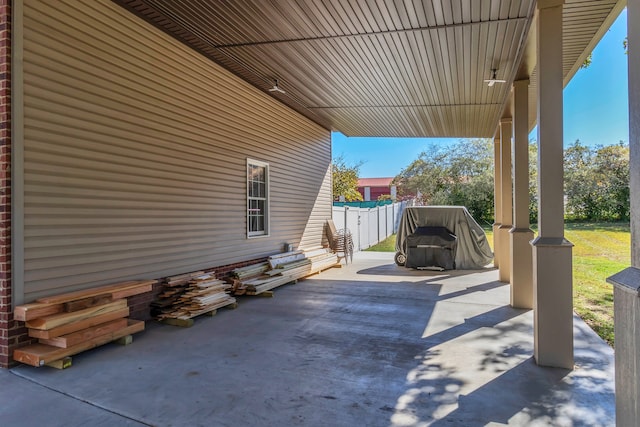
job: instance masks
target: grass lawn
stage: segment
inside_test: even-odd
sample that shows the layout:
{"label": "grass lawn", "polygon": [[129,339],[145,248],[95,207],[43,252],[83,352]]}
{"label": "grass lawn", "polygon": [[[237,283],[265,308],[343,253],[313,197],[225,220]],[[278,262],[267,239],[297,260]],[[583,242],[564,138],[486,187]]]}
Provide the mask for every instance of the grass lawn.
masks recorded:
{"label": "grass lawn", "polygon": [[[573,249],[573,281],[574,309],[598,334],[611,345],[614,346],[613,299],[613,287],[605,282],[607,277],[620,271],[630,265],[630,232],[628,223],[566,223],[565,237],[575,245]],[[377,245],[367,250],[371,251],[380,251],[395,252],[395,234]],[[493,246],[493,234],[490,228],[484,228],[490,243]]]}

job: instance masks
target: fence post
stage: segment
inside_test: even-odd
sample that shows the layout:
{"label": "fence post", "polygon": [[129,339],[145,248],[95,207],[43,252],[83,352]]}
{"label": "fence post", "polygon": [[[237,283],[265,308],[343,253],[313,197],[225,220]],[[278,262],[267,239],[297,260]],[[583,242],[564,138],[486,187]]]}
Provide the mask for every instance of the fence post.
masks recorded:
{"label": "fence post", "polygon": [[395,219],[396,213],[395,215],[396,203],[393,203],[392,206],[392,227],[393,233],[396,233]]}
{"label": "fence post", "polygon": [[361,208],[358,208],[357,213],[358,217],[357,217],[358,237],[358,250],[361,251],[362,249],[361,234]]}
{"label": "fence post", "polygon": [[388,206],[386,205],[384,206],[385,216],[385,239],[389,236],[388,229]]}
{"label": "fence post", "polygon": [[344,208],[344,226],[345,234],[348,227],[348,209],[349,209],[347,205],[345,205]]}

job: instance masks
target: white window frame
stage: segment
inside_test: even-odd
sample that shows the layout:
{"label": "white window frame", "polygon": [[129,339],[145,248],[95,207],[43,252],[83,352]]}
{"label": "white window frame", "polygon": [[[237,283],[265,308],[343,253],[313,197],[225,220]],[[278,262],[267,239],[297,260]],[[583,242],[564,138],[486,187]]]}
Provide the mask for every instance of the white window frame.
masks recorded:
{"label": "white window frame", "polygon": [[[266,237],[270,235],[270,171],[269,164],[263,161],[247,158],[246,165],[246,197],[247,201],[246,208],[246,222],[247,238],[251,238]],[[263,198],[250,196],[249,166],[255,166],[265,168],[265,197]],[[264,230],[250,231],[250,202],[253,200],[264,200]]]}

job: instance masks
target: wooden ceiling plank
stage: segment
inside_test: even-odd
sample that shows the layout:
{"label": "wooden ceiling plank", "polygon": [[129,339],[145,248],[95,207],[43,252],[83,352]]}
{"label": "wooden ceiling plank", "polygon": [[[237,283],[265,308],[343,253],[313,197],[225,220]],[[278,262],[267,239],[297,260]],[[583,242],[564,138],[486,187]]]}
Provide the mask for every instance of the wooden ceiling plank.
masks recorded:
{"label": "wooden ceiling plank", "polygon": [[422,73],[423,67],[418,61],[416,57],[417,50],[415,44],[415,39],[412,34],[405,34],[398,38],[402,45],[402,51],[408,64],[408,78],[414,89],[412,104],[425,104],[429,102],[428,98],[425,97],[426,89],[424,84],[425,78]]}
{"label": "wooden ceiling plank", "polygon": [[444,85],[442,76],[444,72],[440,63],[441,59],[438,48],[439,42],[438,33],[434,31],[424,32],[424,34],[426,45],[426,51],[428,55],[431,72],[431,74],[438,96],[436,100],[437,104],[446,104],[446,86]]}
{"label": "wooden ceiling plank", "polygon": [[298,17],[310,27],[314,29],[313,34],[317,34],[317,37],[335,36],[347,34],[337,25],[334,18],[328,15],[322,3],[319,4],[312,0],[304,0],[297,15]]}
{"label": "wooden ceiling plank", "polygon": [[423,82],[419,71],[421,67],[416,61],[413,52],[412,46],[409,40],[408,34],[405,33],[397,37],[397,44],[400,44],[400,48],[395,55],[404,64],[406,80],[405,85],[409,88],[411,99],[410,105],[419,105],[428,102],[424,97]]}
{"label": "wooden ceiling plank", "polygon": [[444,14],[444,8],[443,1],[447,0],[434,0],[430,3],[432,4],[433,18],[437,26],[447,25]]}
{"label": "wooden ceiling plank", "polygon": [[451,0],[443,2],[442,7],[445,25],[451,25],[455,23],[453,15],[452,2]]}
{"label": "wooden ceiling plank", "polygon": [[425,82],[428,85],[431,104],[438,104],[442,102],[443,98],[441,89],[439,83],[437,65],[431,48],[431,35],[428,31],[424,31],[416,35],[416,39],[420,52],[420,56],[427,79]]}
{"label": "wooden ceiling plank", "polygon": [[291,32],[301,38],[318,37],[325,35],[317,26],[315,21],[307,15],[305,6],[303,1],[300,3],[294,0],[287,0],[286,4],[283,5],[279,2],[275,2],[275,7],[280,7],[281,14],[287,18],[288,28],[293,28]]}
{"label": "wooden ceiling plank", "polygon": [[405,1],[403,7],[405,8],[408,20],[409,20],[408,27],[411,28],[417,28],[426,26],[426,20],[423,25],[420,14],[425,14],[421,7],[419,11],[415,1]]}
{"label": "wooden ceiling plank", "polygon": [[[410,14],[412,7],[411,3],[405,4],[404,0],[394,0],[392,9],[394,9],[396,13],[399,27],[404,29],[415,28],[411,19]],[[407,7],[410,6],[410,8]]]}
{"label": "wooden ceiling plank", "polygon": [[421,81],[421,86],[423,89],[425,104],[437,104],[439,97],[437,89],[434,84],[435,80],[429,58],[424,46],[424,34],[413,34],[411,39],[414,55],[415,55]]}
{"label": "wooden ceiling plank", "polygon": [[491,19],[492,5],[492,0],[486,0],[481,3],[480,16],[480,21],[488,21]]}
{"label": "wooden ceiling plank", "polygon": [[472,71],[473,65],[474,55],[471,48],[472,44],[471,37],[472,37],[470,28],[464,28],[462,31],[462,44],[464,64],[464,89],[462,103],[470,103],[472,100],[472,89],[473,85],[471,80],[474,75]]}
{"label": "wooden ceiling plank", "polygon": [[415,34],[407,34],[407,37],[402,40],[408,45],[404,48],[408,53],[408,58],[411,63],[411,67],[413,71],[413,75],[414,81],[417,86],[418,96],[418,104],[427,104],[431,103],[433,99],[430,93],[429,82],[429,78],[425,72],[425,69],[419,46],[418,46]]}
{"label": "wooden ceiling plank", "polygon": [[458,45],[459,41],[457,35],[458,33],[457,28],[452,28],[446,31],[447,45],[446,47],[449,58],[451,70],[449,79],[451,83],[451,97],[450,102],[454,104],[461,104],[461,78],[463,62],[460,61]]}
{"label": "wooden ceiling plank", "polygon": [[[358,50],[358,57],[348,59],[356,67],[360,67],[365,74],[365,77],[368,84],[361,86],[361,93],[366,94],[372,92],[376,94],[375,100],[370,94],[366,103],[378,105],[393,103],[393,97],[388,93],[386,84],[387,78],[384,71],[379,52],[375,47],[374,40],[378,36],[372,36],[368,38],[362,38],[351,40],[340,40],[335,42],[344,46],[350,46]],[[356,103],[363,104],[363,102],[357,102],[359,98],[355,98]],[[346,52],[349,49],[345,47]],[[363,63],[366,66],[362,67]]]}
{"label": "wooden ceiling plank", "polygon": [[384,54],[380,55],[380,59],[384,64],[384,72],[387,83],[387,87],[391,89],[390,95],[395,99],[396,105],[411,105],[412,103],[410,96],[407,92],[407,89],[410,89],[406,82],[406,69],[402,60],[392,62],[390,57],[392,57],[399,51],[395,45],[395,41],[397,34],[376,38],[381,48],[377,53],[385,52],[389,54],[388,56]]}
{"label": "wooden ceiling plank", "polygon": [[474,2],[464,1],[461,0],[460,4],[461,22],[473,22],[472,15],[472,9],[471,4]]}
{"label": "wooden ceiling plank", "polygon": [[461,0],[451,0],[450,5],[451,3],[452,15],[452,22],[455,23],[460,23],[465,22],[463,16],[462,4]]}

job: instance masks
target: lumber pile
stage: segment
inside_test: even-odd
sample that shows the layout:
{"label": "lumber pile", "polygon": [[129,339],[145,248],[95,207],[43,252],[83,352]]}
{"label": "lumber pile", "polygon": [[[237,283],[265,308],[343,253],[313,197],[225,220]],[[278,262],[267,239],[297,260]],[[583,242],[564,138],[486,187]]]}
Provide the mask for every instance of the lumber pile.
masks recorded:
{"label": "lumber pile", "polygon": [[299,279],[332,267],[338,263],[338,258],[330,249],[322,248],[306,251],[299,250],[270,256],[267,262],[240,268],[233,271],[233,291],[236,296],[245,293],[249,295],[257,295],[288,283],[294,282]]}
{"label": "lumber pile", "polygon": [[176,322],[171,320],[179,320],[186,321],[202,314],[213,312],[219,308],[237,304],[236,299],[229,295],[231,286],[227,283],[216,279],[213,273],[205,274],[202,270],[177,276],[165,278],[163,290],[152,304],[152,315],[162,322],[183,326],[191,326],[194,322]]}
{"label": "lumber pile", "polygon": [[14,360],[34,366],[53,365],[58,361],[87,350],[144,330],[144,322],[126,318],[129,313],[126,297],[151,291],[155,281],[131,281],[80,291],[62,294],[38,299],[36,302],[15,307],[13,319],[25,322],[30,337],[38,339],[38,343],[17,349],[13,356]]}

